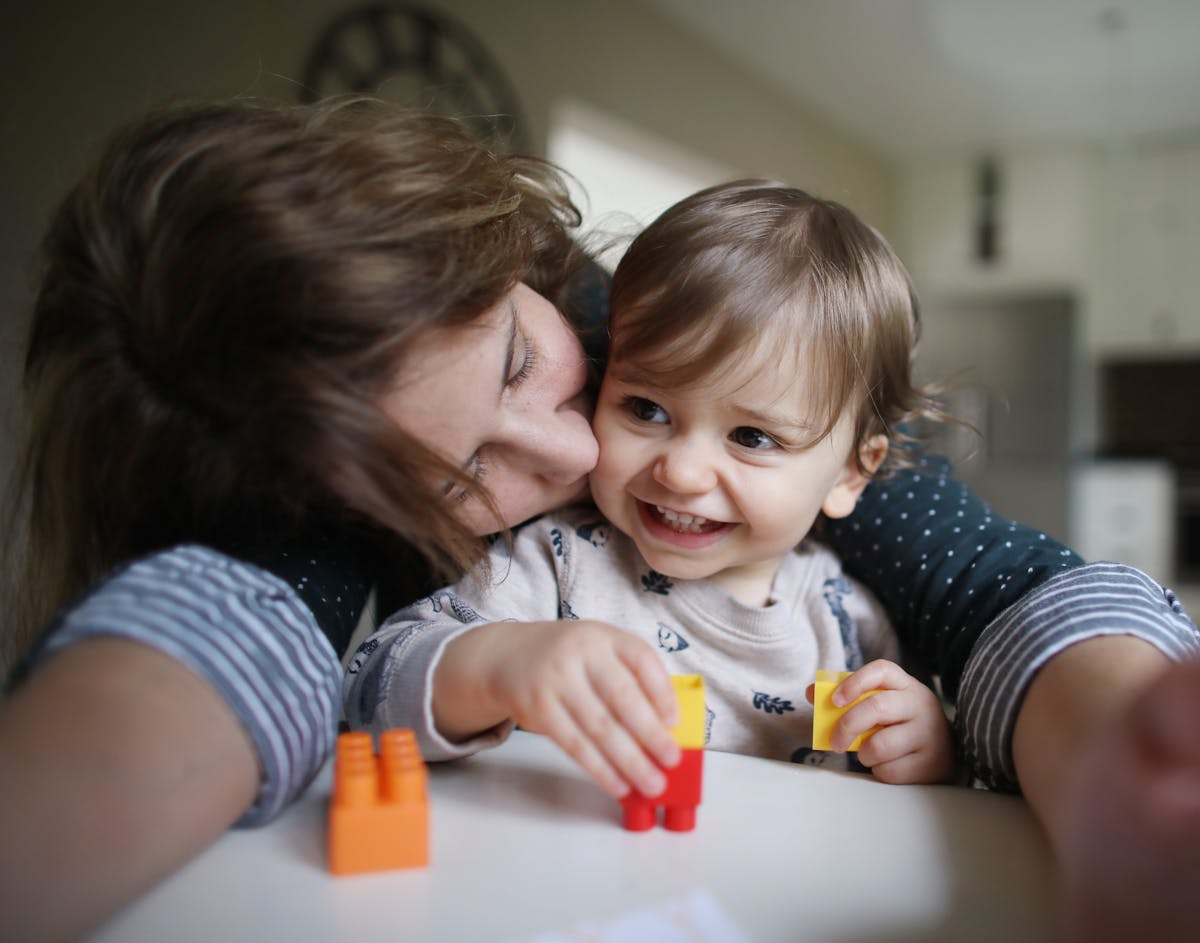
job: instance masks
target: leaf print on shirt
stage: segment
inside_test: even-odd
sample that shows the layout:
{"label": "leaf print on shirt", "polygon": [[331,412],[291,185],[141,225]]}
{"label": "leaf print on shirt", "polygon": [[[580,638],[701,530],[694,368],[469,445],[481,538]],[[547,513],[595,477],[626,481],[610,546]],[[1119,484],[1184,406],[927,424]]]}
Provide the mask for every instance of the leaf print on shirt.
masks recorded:
{"label": "leaf print on shirt", "polygon": [[664,595],[668,595],[673,583],[669,577],[654,570],[650,570],[641,576],[641,581],[644,591]]}
{"label": "leaf print on shirt", "polygon": [[378,648],[380,643],[378,639],[369,638],[359,646],[354,655],[347,666],[347,673],[352,675],[358,673],[366,662],[369,656]]}
{"label": "leaf print on shirt", "polygon": [[449,592],[443,592],[429,597],[431,606],[434,612],[442,612],[448,609],[454,617],[463,623],[469,623],[481,621],[481,616],[471,607],[462,601],[456,594]]}
{"label": "leaf print on shirt", "polygon": [[564,544],[562,532],[557,528],[552,528],[549,533],[555,557],[564,557]]}
{"label": "leaf print on shirt", "polygon": [[846,669],[853,671],[863,666],[864,661],[854,624],[843,604],[843,598],[850,595],[853,590],[848,580],[843,576],[827,579],[823,585],[823,595],[831,613],[837,621],[845,653]]}
{"label": "leaf print on shirt", "polygon": [[578,621],[579,617],[573,610],[569,602],[565,600],[561,600],[559,604],[559,619]]}
{"label": "leaf print on shirt", "polygon": [[577,528],[576,533],[580,540],[586,541],[595,547],[600,548],[607,544],[609,537],[609,525],[604,522],[592,522],[581,525]]}
{"label": "leaf print on shirt", "polygon": [[669,652],[681,651],[689,647],[689,643],[677,632],[662,622],[658,622],[657,638],[659,647]]}
{"label": "leaf print on shirt", "polygon": [[761,692],[754,692],[752,703],[754,708],[769,714],[774,713],[783,714],[787,712],[794,712],[795,708],[791,701]]}

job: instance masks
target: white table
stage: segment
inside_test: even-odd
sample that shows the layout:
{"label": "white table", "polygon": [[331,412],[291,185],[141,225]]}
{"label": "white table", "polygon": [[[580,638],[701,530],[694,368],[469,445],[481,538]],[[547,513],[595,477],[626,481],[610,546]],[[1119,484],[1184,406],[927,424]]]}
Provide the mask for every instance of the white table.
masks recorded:
{"label": "white table", "polygon": [[1017,798],[953,787],[901,787],[878,784],[866,776],[711,752],[705,756],[704,798],[693,833],[630,833],[620,828],[618,804],[605,797],[549,740],[519,731],[502,747],[461,762],[430,767],[431,865],[425,869],[335,879],[326,872],[324,839],[330,778],[328,768],[294,807],[267,829],[229,832],[212,848],[102,928],[92,943],[162,943],[166,941],[451,941],[455,943],[530,943],[544,933],[574,940],[597,939],[570,933],[586,922],[611,927],[615,918],[699,893],[750,940],[825,943],[879,941],[1033,941],[1050,939],[1051,877],[1049,852],[1027,807]]}

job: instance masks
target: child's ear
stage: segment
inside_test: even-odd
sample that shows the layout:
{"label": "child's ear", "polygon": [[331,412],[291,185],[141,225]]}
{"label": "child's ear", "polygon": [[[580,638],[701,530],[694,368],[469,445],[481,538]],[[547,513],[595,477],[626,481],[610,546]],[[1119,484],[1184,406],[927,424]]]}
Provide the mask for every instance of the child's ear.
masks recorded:
{"label": "child's ear", "polygon": [[858,456],[866,473],[861,470],[853,454],[849,458],[838,479],[827,495],[822,507],[823,514],[830,518],[842,518],[848,516],[854,509],[858,498],[874,473],[886,458],[888,450],[888,440],[885,435],[880,434],[871,437],[862,443],[858,450]]}

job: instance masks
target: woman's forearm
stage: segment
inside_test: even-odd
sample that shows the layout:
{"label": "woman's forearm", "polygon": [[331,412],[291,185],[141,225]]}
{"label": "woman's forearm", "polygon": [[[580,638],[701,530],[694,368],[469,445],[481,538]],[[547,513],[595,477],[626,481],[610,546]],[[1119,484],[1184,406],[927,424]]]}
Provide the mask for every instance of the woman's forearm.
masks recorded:
{"label": "woman's forearm", "polygon": [[0,705],[0,877],[0,905],[6,935],[26,941],[74,939],[166,876],[220,836],[254,801],[260,784],[256,750],[241,723],[217,691],[205,680],[169,656],[136,642],[114,638],[96,638],[75,643],[49,658]]}
{"label": "woman's forearm", "polygon": [[1018,713],[1012,741],[1013,759],[1023,793],[1057,848],[1069,805],[1077,798],[1072,774],[1092,739],[1113,724],[1172,662],[1152,645],[1130,635],[1090,638],[1065,649],[1045,664],[1034,679]]}

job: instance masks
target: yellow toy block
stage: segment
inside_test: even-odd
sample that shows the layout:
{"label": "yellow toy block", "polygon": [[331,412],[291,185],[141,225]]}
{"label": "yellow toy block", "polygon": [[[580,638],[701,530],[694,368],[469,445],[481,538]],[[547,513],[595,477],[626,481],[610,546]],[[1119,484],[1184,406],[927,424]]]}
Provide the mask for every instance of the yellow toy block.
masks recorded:
{"label": "yellow toy block", "polygon": [[697,675],[679,675],[671,678],[680,709],[680,721],[671,731],[672,735],[681,749],[703,749],[705,744],[705,692],[703,678]]}
{"label": "yellow toy block", "polygon": [[423,867],[428,864],[427,770],[410,729],[391,729],[380,734],[380,751],[376,756],[370,734],[363,732],[344,733],[338,736],[335,756],[333,792],[330,803],[329,826],[329,868],[332,873],[342,875],[399,868]]}
{"label": "yellow toy block", "polygon": [[[826,670],[817,670],[814,689],[813,750],[831,750],[830,739],[834,728],[841,717],[850,708],[879,691],[875,689],[867,692],[846,707],[836,707],[832,702],[833,691],[843,679],[849,676],[851,672],[837,672]],[[873,727],[858,736],[851,743],[847,751],[856,753],[861,747],[863,742],[879,728]]]}

